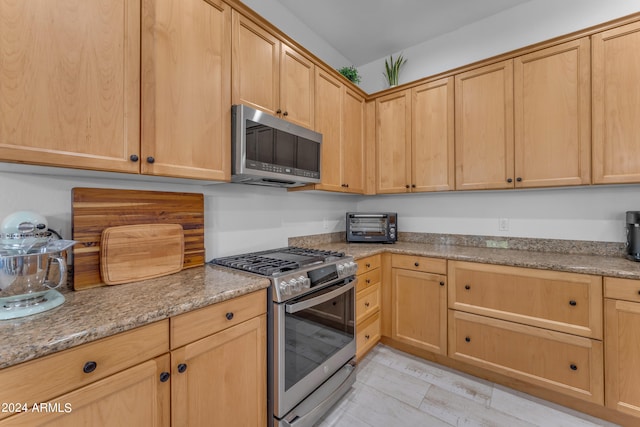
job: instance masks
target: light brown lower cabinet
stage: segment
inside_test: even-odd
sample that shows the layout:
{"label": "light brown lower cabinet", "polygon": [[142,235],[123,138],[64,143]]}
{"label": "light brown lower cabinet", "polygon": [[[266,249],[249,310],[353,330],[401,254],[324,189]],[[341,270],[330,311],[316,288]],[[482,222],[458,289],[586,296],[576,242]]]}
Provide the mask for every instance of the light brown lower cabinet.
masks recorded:
{"label": "light brown lower cabinet", "polygon": [[356,360],[360,360],[379,342],[381,335],[381,290],[382,286],[381,279],[381,255],[374,255],[357,261],[358,267],[356,294]]}

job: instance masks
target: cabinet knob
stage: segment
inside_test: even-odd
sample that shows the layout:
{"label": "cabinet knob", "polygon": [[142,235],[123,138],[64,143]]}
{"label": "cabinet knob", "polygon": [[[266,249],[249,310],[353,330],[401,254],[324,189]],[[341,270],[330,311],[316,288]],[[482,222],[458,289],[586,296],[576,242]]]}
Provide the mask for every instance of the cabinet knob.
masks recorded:
{"label": "cabinet knob", "polygon": [[569,303],[569,305],[574,306],[578,305],[576,304],[578,303],[574,300],[570,300]]}
{"label": "cabinet knob", "polygon": [[445,284],[445,282],[443,281],[441,281],[439,282],[440,286],[444,286]]}
{"label": "cabinet knob", "polygon": [[346,186],[344,187],[349,188],[349,184],[348,183],[344,185]]}
{"label": "cabinet knob", "polygon": [[466,284],[464,288],[466,289],[464,290],[470,290],[471,286],[467,284]]}
{"label": "cabinet knob", "polygon": [[284,117],[288,116],[288,112],[286,110],[283,114],[283,116],[286,116]]}
{"label": "cabinet knob", "polygon": [[365,281],[368,285],[369,283],[370,285],[371,281],[370,279],[366,279]]}
{"label": "cabinet knob", "polygon": [[154,157],[150,156],[148,156],[147,159],[146,159],[149,164],[153,164],[155,161]]}
{"label": "cabinet knob", "polygon": [[468,336],[466,337],[465,338],[465,342],[469,343],[471,340],[472,339]]}
{"label": "cabinet knob", "polygon": [[225,314],[226,319],[228,320],[232,320],[234,316],[234,313],[233,312],[229,312]]}
{"label": "cabinet knob", "polygon": [[170,373],[166,372],[162,372],[159,377],[161,382],[164,382],[168,381],[170,377]]}
{"label": "cabinet knob", "polygon": [[415,262],[414,265],[415,267],[419,267],[420,263],[419,265],[419,262]]}
{"label": "cabinet knob", "polygon": [[507,181],[508,183],[512,183],[513,181],[513,179],[512,178],[508,178]]}
{"label": "cabinet knob", "polygon": [[97,363],[94,361],[88,361],[84,364],[83,368],[83,372],[88,374],[94,372],[97,367]]}
{"label": "cabinet knob", "polygon": [[281,109],[277,109],[276,111],[276,115],[277,113],[278,115],[282,113],[282,110]]}
{"label": "cabinet knob", "polygon": [[364,303],[365,307],[369,307],[370,305],[370,303],[368,302],[366,302]]}
{"label": "cabinet knob", "polygon": [[570,364],[570,369],[574,371],[576,371],[578,369],[577,365],[573,364]]}
{"label": "cabinet knob", "polygon": [[184,373],[187,369],[187,364],[183,363],[179,364],[178,363],[177,369],[179,373]]}
{"label": "cabinet knob", "polygon": [[369,340],[370,339],[370,335],[368,334],[365,335],[365,340]]}
{"label": "cabinet knob", "polygon": [[[369,263],[367,263],[365,264],[366,268],[370,268],[371,266],[371,264]],[[639,292],[640,294],[640,291]]]}
{"label": "cabinet knob", "polygon": [[407,184],[406,183],[405,188],[409,189],[411,187],[409,186],[411,185]]}
{"label": "cabinet knob", "polygon": [[139,159],[138,155],[134,154],[130,155],[130,161],[135,162],[137,162]]}
{"label": "cabinet knob", "polygon": [[522,178],[521,177],[517,177],[516,180],[518,182],[522,182]]}
{"label": "cabinet knob", "polygon": [[638,290],[638,294],[640,295],[640,290]]}
{"label": "cabinet knob", "polygon": [[411,184],[412,189],[413,188],[416,188],[416,185],[415,184]]}

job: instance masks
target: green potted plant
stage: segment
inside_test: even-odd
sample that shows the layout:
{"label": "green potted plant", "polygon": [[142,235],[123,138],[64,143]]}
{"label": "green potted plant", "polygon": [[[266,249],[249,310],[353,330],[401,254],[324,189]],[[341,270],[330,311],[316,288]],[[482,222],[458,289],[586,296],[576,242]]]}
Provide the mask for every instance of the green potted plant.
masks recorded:
{"label": "green potted plant", "polygon": [[393,55],[391,55],[389,59],[385,59],[385,73],[383,73],[390,87],[398,86],[398,80],[400,69],[407,61],[401,53],[394,61]]}
{"label": "green potted plant", "polygon": [[354,66],[346,66],[339,69],[337,71],[350,81],[356,84],[360,83],[361,79],[361,78],[356,67]]}

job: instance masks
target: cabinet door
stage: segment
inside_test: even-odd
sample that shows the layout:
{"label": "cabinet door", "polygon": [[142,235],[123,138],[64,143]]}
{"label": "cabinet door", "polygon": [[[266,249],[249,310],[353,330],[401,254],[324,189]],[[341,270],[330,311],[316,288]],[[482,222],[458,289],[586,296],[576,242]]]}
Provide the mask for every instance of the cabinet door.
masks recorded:
{"label": "cabinet door", "polygon": [[40,411],[33,410],[33,406],[29,407],[30,411],[18,414],[0,422],[1,427],[18,426],[76,427],[93,426],[115,427],[129,426],[168,427],[170,423],[170,381],[160,381],[160,373],[169,371],[169,354],[153,359],[61,396],[44,404],[35,404]]}
{"label": "cabinet door", "polygon": [[244,104],[267,112],[275,116],[279,107],[280,55],[280,40],[249,19],[234,10],[232,14],[232,100],[233,104]]}
{"label": "cabinet door", "polygon": [[312,61],[288,45],[281,43],[280,70],[280,98],[279,107],[283,118],[306,128],[313,129],[314,121],[314,88],[315,66]]}
{"label": "cabinet door", "polygon": [[412,160],[412,184],[415,184],[415,188],[411,187],[413,192],[428,191],[445,191],[454,189],[454,81],[453,76],[419,86],[412,89],[412,118],[411,122]]}
{"label": "cabinet door", "polygon": [[606,406],[631,415],[640,416],[640,371],[637,367],[640,363],[640,318],[640,304],[631,302],[607,299],[605,303],[605,376],[606,382],[605,386]]}
{"label": "cabinet door", "polygon": [[365,179],[364,158],[365,153],[364,138],[364,100],[361,96],[347,88],[344,90],[343,107],[342,127],[343,167],[343,178],[345,186],[344,191],[353,193],[364,194]]}
{"label": "cabinet door", "polygon": [[0,101],[0,159],[4,161],[138,173],[139,163],[130,161],[130,155],[139,156],[140,88],[140,0],[59,0],[53,5],[47,0],[14,1],[0,0]]}
{"label": "cabinet door", "polygon": [[542,187],[590,184],[591,93],[590,78],[590,45],[588,37],[577,40],[515,58],[514,63],[515,132],[515,187]]}
{"label": "cabinet door", "polygon": [[315,188],[332,191],[342,191],[344,182],[342,175],[342,137],[341,125],[343,114],[342,103],[343,85],[336,79],[321,69],[317,67],[315,83],[316,87],[315,104],[315,130],[323,135],[322,146],[321,183]]}
{"label": "cabinet door", "polygon": [[143,72],[142,76],[143,90],[142,106],[143,114],[141,171],[147,174],[202,179],[230,180],[230,129],[231,123],[230,108],[231,56],[230,42],[231,32],[231,7],[219,0],[170,0],[166,1],[144,0],[143,7],[144,25],[142,39]]}
{"label": "cabinet door", "polygon": [[401,193],[410,191],[411,169],[410,171],[411,145],[411,90],[406,90],[394,93],[376,99],[376,146],[377,166],[376,193]]}
{"label": "cabinet door", "polygon": [[[266,401],[266,315],[262,315],[175,350],[171,352],[172,366],[172,426],[263,426],[267,424]],[[186,369],[181,373],[183,364]]]}
{"label": "cabinet door", "polygon": [[592,36],[593,120],[593,183],[621,183],[640,182],[640,104],[640,82],[638,78],[640,74],[640,58],[638,54],[640,47],[640,23],[636,22],[607,31]]}
{"label": "cabinet door", "polygon": [[447,334],[446,281],[445,276],[394,268],[392,272],[392,338],[418,348],[445,355],[447,351]]}
{"label": "cabinet door", "polygon": [[466,72],[455,76],[455,123],[456,189],[460,190],[475,189],[494,189],[513,188],[514,169],[513,156],[513,60],[508,60]]}

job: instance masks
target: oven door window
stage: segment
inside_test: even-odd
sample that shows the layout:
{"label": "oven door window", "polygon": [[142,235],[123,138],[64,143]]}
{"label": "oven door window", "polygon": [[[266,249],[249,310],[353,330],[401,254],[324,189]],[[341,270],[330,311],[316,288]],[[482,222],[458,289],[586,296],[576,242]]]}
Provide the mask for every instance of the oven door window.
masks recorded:
{"label": "oven door window", "polygon": [[[353,340],[355,335],[354,322],[354,288],[327,301],[293,313],[286,313],[285,318],[285,391],[294,385],[323,363]],[[340,286],[334,285],[297,300],[292,303],[304,302],[340,288]]]}

